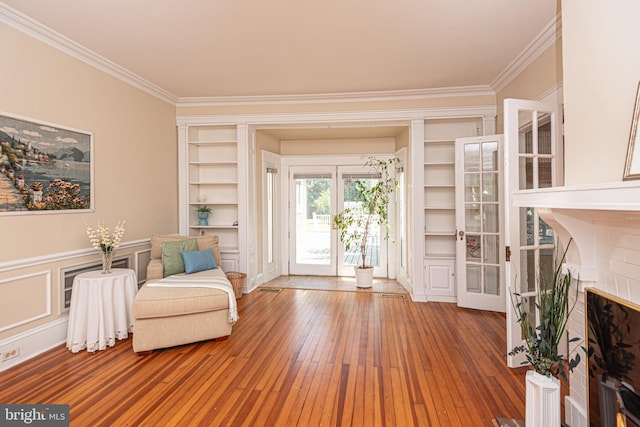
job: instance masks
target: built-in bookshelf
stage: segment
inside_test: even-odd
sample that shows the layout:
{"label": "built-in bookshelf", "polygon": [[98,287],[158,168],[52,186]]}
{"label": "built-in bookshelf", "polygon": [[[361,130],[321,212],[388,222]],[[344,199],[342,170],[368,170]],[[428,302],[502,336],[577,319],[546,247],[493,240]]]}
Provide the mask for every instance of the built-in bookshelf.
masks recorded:
{"label": "built-in bookshelf", "polygon": [[[186,155],[187,181],[185,190],[188,208],[185,212],[187,217],[181,220],[187,223],[188,235],[200,235],[207,234],[219,236],[220,247],[224,258],[238,259],[239,200],[238,149],[236,125],[187,125],[186,134]],[[208,219],[208,225],[201,225],[198,215],[198,209],[207,205],[212,211]],[[227,264],[228,270],[232,264]]]}
{"label": "built-in bookshelf", "polygon": [[424,270],[425,289],[429,299],[434,300],[455,301],[456,222],[455,177],[455,138],[481,135],[483,121],[479,118],[464,118],[462,119],[441,119],[425,120],[424,139],[424,207]]}

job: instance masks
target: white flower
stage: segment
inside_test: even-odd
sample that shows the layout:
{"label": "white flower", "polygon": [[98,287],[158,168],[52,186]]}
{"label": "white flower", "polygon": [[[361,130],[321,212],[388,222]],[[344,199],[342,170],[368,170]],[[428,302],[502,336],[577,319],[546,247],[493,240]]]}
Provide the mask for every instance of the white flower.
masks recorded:
{"label": "white flower", "polygon": [[120,244],[125,231],[126,220],[121,220],[116,225],[112,234],[106,224],[106,223],[99,221],[97,229],[94,229],[85,223],[86,233],[89,238],[91,243],[94,248],[102,252],[107,252],[114,251]]}

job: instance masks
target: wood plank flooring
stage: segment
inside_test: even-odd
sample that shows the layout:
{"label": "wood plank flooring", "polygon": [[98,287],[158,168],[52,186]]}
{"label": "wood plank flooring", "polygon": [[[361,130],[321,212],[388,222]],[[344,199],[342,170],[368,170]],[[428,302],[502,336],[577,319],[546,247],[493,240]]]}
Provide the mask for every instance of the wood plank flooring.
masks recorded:
{"label": "wood plank flooring", "polygon": [[494,417],[524,418],[525,369],[509,370],[505,363],[505,316],[500,314],[462,309],[447,303],[412,303],[409,298],[385,298],[379,293],[286,289],[276,292],[257,290],[238,299],[240,318],[228,340],[204,342],[157,351],[145,358],[133,354],[130,339],[117,342],[115,346],[94,354],[84,352],[72,354],[63,345],[0,374],[0,403],[49,403],[70,404],[71,426],[491,426]]}

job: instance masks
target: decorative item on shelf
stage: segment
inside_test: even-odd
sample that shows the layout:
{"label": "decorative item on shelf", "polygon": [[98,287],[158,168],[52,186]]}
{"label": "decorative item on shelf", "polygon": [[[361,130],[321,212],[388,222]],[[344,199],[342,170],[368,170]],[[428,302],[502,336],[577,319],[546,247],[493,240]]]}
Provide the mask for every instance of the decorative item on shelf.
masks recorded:
{"label": "decorative item on shelf", "polygon": [[[538,313],[532,311],[532,306],[528,297],[512,292],[511,299],[521,330],[524,344],[516,347],[508,354],[512,356],[521,353],[525,354],[526,360],[523,364],[529,363],[533,369],[526,374],[526,413],[525,424],[529,426],[560,426],[560,377],[567,380],[567,371],[572,371],[581,362],[580,354],[576,353],[572,357],[559,354],[561,343],[566,336],[568,320],[578,300],[578,291],[577,286],[575,298],[572,302],[570,293],[573,280],[573,276],[570,270],[562,271],[571,240],[570,240],[560,259],[554,257],[553,271],[549,272],[539,268],[536,279],[538,283],[535,299],[535,309]],[[572,338],[568,343],[577,342],[580,338]]]}
{"label": "decorative item on shelf", "polygon": [[368,242],[371,229],[376,226],[384,226],[386,230],[385,239],[388,239],[390,227],[388,209],[392,194],[398,187],[398,182],[395,178],[393,166],[399,163],[401,159],[395,158],[384,160],[378,159],[374,156],[366,156],[365,166],[371,170],[373,175],[378,177],[378,181],[355,180],[355,205],[345,209],[333,218],[333,226],[340,231],[339,237],[348,252],[352,248],[359,250],[362,263],[354,266],[356,277],[356,286],[363,288],[372,286],[373,274],[373,266],[366,264],[369,247]]}
{"label": "decorative item on shelf", "polygon": [[106,223],[99,221],[97,229],[94,229],[85,223],[86,233],[90,240],[92,246],[100,252],[102,260],[102,273],[107,274],[111,272],[111,267],[115,252],[119,246],[125,231],[126,220],[121,220],[116,225],[112,234]]}
{"label": "decorative item on shelf", "polygon": [[199,203],[203,203],[207,201],[207,196],[205,195],[199,195],[197,199]]}
{"label": "decorative item on shelf", "polygon": [[213,210],[206,205],[197,209],[197,213],[199,220],[199,226],[208,226],[208,218],[212,211]]}

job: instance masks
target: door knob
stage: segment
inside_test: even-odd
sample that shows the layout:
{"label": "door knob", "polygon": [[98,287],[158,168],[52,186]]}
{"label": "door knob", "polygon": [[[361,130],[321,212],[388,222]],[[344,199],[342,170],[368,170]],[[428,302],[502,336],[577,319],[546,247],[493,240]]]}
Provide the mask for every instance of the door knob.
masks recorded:
{"label": "door knob", "polygon": [[460,240],[463,240],[465,232],[464,234],[464,230],[463,232],[462,230],[458,232],[458,234],[460,238]]}

